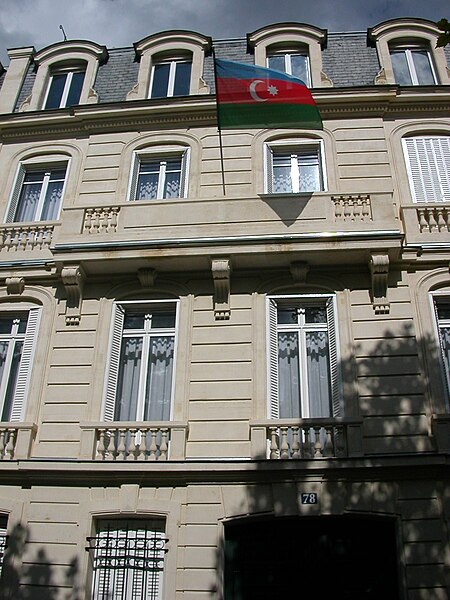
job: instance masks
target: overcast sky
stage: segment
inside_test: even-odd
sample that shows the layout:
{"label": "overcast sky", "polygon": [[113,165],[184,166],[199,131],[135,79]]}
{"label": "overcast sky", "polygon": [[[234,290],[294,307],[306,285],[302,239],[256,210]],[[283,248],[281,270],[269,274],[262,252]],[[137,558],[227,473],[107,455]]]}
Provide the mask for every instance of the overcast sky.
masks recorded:
{"label": "overcast sky", "polygon": [[362,31],[384,20],[405,16],[421,17],[435,21],[443,17],[450,18],[450,0],[445,0],[0,0],[0,59],[5,66],[9,63],[5,48],[34,45],[37,50],[64,39],[58,25],[62,24],[69,39],[87,39],[111,47],[131,46],[135,42],[155,32],[170,29],[189,29],[217,38],[240,37],[269,23],[288,21],[304,22],[333,31]]}

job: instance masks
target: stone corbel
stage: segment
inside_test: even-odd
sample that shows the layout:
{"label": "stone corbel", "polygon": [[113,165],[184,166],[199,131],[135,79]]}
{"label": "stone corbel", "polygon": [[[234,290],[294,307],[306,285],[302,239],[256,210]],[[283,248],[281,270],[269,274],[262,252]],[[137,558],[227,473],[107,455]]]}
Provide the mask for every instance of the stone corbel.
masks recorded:
{"label": "stone corbel", "polygon": [[309,266],[307,262],[301,261],[291,262],[289,267],[292,278],[295,283],[305,283],[306,281],[307,274],[309,270]]}
{"label": "stone corbel", "polygon": [[99,97],[99,96],[95,89],[91,88],[90,87],[88,93],[87,104],[89,104],[98,103]]}
{"label": "stone corbel", "polygon": [[389,259],[388,255],[380,254],[372,254],[370,260],[370,267],[372,282],[372,304],[376,314],[388,313],[390,309],[390,304],[387,297],[389,266]]}
{"label": "stone corbel", "polygon": [[6,286],[8,295],[20,295],[24,292],[25,281],[23,277],[16,276],[6,277]]}
{"label": "stone corbel", "polygon": [[226,320],[230,318],[230,286],[231,262],[229,258],[213,258],[211,267],[214,284],[214,315],[216,320]]}
{"label": "stone corbel", "polygon": [[374,83],[377,85],[382,85],[387,83],[386,74],[384,67],[382,67],[377,74],[375,78]]}
{"label": "stone corbel", "polygon": [[139,85],[140,84],[136,83],[131,90],[127,93],[126,100],[134,100],[139,98]]}
{"label": "stone corbel", "polygon": [[320,73],[321,82],[322,86],[327,87],[333,87],[333,83],[331,79],[327,74],[322,71]]}
{"label": "stone corbel", "polygon": [[142,287],[145,288],[153,287],[157,276],[157,272],[155,269],[147,268],[142,268],[138,270],[137,276]]}
{"label": "stone corbel", "polygon": [[80,324],[83,295],[83,289],[85,278],[85,274],[80,264],[75,266],[63,267],[61,273],[61,277],[67,296],[65,321],[66,319],[66,325],[76,325]]}

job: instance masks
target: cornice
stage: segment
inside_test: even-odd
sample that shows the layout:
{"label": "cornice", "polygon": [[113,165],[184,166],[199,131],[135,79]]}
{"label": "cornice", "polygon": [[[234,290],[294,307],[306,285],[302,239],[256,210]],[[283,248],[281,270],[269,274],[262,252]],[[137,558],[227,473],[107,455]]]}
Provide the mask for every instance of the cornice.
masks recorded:
{"label": "cornice", "polygon": [[[118,131],[137,127],[146,129],[150,127],[171,128],[198,126],[213,126],[217,124],[215,95],[203,95],[167,100],[141,100],[79,106],[60,110],[5,114],[0,116],[0,141],[33,137],[67,135],[99,131]],[[330,88],[313,90],[313,95],[323,118],[339,118],[364,116],[368,114],[383,117],[403,114],[407,116],[428,114],[431,116],[444,113],[450,114],[450,86],[432,86],[424,88],[400,88],[396,86],[375,86],[368,88]]]}

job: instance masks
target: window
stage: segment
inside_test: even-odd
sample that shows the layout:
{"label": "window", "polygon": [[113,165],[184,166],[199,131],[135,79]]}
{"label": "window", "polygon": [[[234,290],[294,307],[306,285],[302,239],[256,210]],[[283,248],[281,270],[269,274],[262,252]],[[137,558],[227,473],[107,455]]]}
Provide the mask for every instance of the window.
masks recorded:
{"label": "window", "polygon": [[85,75],[85,69],[81,67],[77,69],[58,70],[51,75],[44,105],[44,109],[50,109],[70,107],[79,103]]}
{"label": "window", "polygon": [[24,403],[27,391],[40,312],[40,308],[34,308],[27,312],[19,313],[11,313],[5,312],[0,314],[0,387],[1,421],[5,422],[22,420],[23,416]]}
{"label": "window", "polygon": [[4,560],[5,552],[7,545],[7,517],[0,516],[0,576],[2,571]]}
{"label": "window", "polygon": [[312,296],[307,295],[292,297],[269,297],[268,306],[269,332],[269,375],[270,417],[275,418],[311,418],[336,416],[340,413],[336,348],[336,335],[333,296]]}
{"label": "window", "polygon": [[130,197],[131,200],[141,200],[172,199],[186,196],[187,173],[188,161],[188,152],[154,156],[136,155],[134,167],[132,175]]}
{"label": "window", "polygon": [[439,342],[447,389],[447,391],[450,390],[450,298],[446,296],[440,297],[435,295],[434,300],[434,308],[438,332]]}
{"label": "window", "polygon": [[286,146],[266,146],[267,175],[267,193],[306,193],[324,190],[324,166],[322,161],[321,144],[306,144],[292,147]]}
{"label": "window", "polygon": [[163,520],[118,520],[102,520],[97,523],[97,531],[95,537],[88,538],[88,548],[92,562],[93,578],[93,592],[92,596],[94,600],[161,600],[162,596],[163,572],[166,540],[164,528],[165,524]]}
{"label": "window", "polygon": [[450,202],[450,137],[429,137],[425,136],[406,138],[402,140],[408,174],[413,202]]}
{"label": "window", "polygon": [[390,48],[390,52],[395,81],[398,85],[429,85],[436,84],[437,81],[432,62],[430,52],[425,46],[409,46],[397,45]]}
{"label": "window", "polygon": [[307,51],[302,52],[298,51],[286,52],[288,51],[272,52],[267,58],[267,66],[272,69],[286,73],[300,79],[309,87],[311,87],[311,82],[309,60]]}
{"label": "window", "polygon": [[55,163],[47,166],[37,165],[20,165],[19,171],[7,215],[6,222],[14,222],[56,220],[59,216],[66,177],[67,163]]}
{"label": "window", "polygon": [[175,351],[176,303],[154,301],[150,304],[130,303],[115,306],[105,409],[105,419],[119,421],[166,421],[171,419],[171,404],[173,392],[173,378]]}
{"label": "window", "polygon": [[174,59],[157,63],[152,67],[152,72],[150,84],[150,98],[159,98],[168,97],[189,95],[190,87],[192,60],[185,58]]}

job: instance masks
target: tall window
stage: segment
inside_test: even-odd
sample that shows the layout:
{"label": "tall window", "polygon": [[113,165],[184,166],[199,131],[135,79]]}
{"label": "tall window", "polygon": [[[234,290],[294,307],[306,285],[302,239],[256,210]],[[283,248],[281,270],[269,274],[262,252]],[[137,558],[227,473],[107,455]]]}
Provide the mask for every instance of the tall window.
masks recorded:
{"label": "tall window", "polygon": [[324,167],[321,152],[321,144],[306,144],[292,147],[286,146],[266,146],[267,178],[266,188],[268,193],[305,193],[324,190]]}
{"label": "tall window", "polygon": [[437,326],[438,329],[439,341],[446,383],[448,392],[450,389],[450,298],[445,296],[444,297],[436,296],[434,298],[434,307]]}
{"label": "tall window", "polygon": [[286,73],[302,80],[306,86],[311,87],[311,80],[309,58],[308,53],[305,49],[304,51],[282,51],[270,53],[267,58],[267,66],[272,69]]}
{"label": "tall window", "polygon": [[149,98],[158,98],[189,95],[191,74],[192,61],[187,58],[179,58],[156,63],[152,68]]}
{"label": "tall window", "polygon": [[171,199],[185,197],[186,193],[188,160],[188,151],[184,152],[157,156],[137,156],[135,162],[132,174],[130,196],[130,200],[142,200]]}
{"label": "tall window", "polygon": [[408,174],[412,197],[414,202],[450,202],[450,136],[436,137],[425,136],[406,138],[402,140]]}
{"label": "tall window", "polygon": [[85,76],[85,67],[80,67],[75,69],[62,69],[54,72],[51,76],[44,104],[44,109],[50,109],[70,107],[79,103]]}
{"label": "tall window", "polygon": [[35,167],[21,165],[11,199],[6,220],[8,222],[41,221],[58,219],[61,206],[66,176],[67,164],[56,163],[51,165],[44,166],[40,165]]}
{"label": "tall window", "polygon": [[395,82],[400,85],[429,85],[436,84],[437,80],[432,61],[430,51],[425,46],[403,45],[395,45],[390,48],[390,53],[394,74]]}
{"label": "tall window", "polygon": [[105,419],[120,421],[165,421],[171,419],[171,403],[173,387],[173,370],[175,351],[176,303],[162,303],[156,301],[150,304],[132,303],[116,305],[114,318],[105,412]]}
{"label": "tall window", "polygon": [[40,309],[36,308],[24,313],[0,313],[0,387],[1,421],[17,421],[22,419],[23,415],[24,402],[27,390],[38,323],[40,313]]}
{"label": "tall window", "polygon": [[130,520],[118,519],[98,521],[96,535],[88,539],[88,548],[92,562],[93,578],[93,600],[162,600],[162,591],[165,548],[164,520]]}
{"label": "tall window", "polygon": [[340,413],[337,366],[335,323],[333,297],[327,296],[299,296],[297,297],[279,297],[269,298],[268,310],[269,318],[269,342],[270,356],[269,367],[270,411],[272,418],[303,418],[326,417]]}

